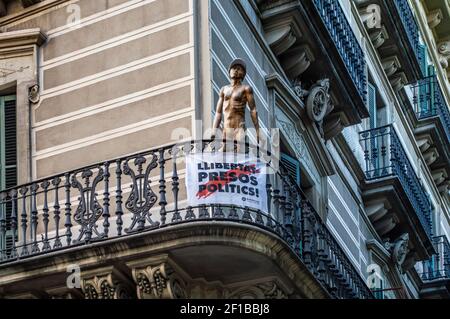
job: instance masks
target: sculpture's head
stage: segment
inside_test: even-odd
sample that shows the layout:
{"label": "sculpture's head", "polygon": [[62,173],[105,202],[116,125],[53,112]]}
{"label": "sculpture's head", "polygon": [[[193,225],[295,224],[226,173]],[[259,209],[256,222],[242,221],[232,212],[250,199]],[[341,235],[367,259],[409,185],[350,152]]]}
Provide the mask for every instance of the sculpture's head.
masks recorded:
{"label": "sculpture's head", "polygon": [[229,67],[229,74],[231,79],[239,79],[243,80],[245,78],[246,74],[246,63],[241,59],[236,59],[234,60],[233,60]]}

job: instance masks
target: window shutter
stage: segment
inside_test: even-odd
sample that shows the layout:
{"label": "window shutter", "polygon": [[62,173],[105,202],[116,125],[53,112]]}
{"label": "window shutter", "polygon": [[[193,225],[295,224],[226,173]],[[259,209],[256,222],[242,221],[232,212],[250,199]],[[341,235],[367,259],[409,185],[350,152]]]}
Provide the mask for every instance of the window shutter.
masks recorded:
{"label": "window shutter", "polygon": [[17,185],[17,147],[16,134],[17,130],[16,125],[16,100],[10,100],[4,102],[5,116],[5,121],[4,125],[5,129],[5,181],[5,188],[9,188]]}
{"label": "window shutter", "polygon": [[[431,91],[431,85],[419,85],[419,101],[420,113],[426,115],[430,115],[433,111],[430,97]],[[427,53],[427,49],[425,45],[419,45],[420,65],[423,77],[427,77],[429,74],[428,62]]]}
{"label": "window shutter", "polygon": [[419,61],[423,77],[427,77],[429,75],[428,72],[428,60],[427,47],[424,45],[419,45],[419,51],[420,61]]}
{"label": "window shutter", "polygon": [[[0,106],[1,110],[0,123],[0,158],[0,183],[1,189],[7,189],[17,185],[17,127],[16,122],[17,118],[16,111],[16,100],[15,96],[0,97]],[[10,201],[4,205],[6,221],[6,235],[4,247],[6,251],[9,255],[14,240],[11,227],[12,203]]]}
{"label": "window shutter", "polygon": [[281,154],[281,162],[287,170],[288,171],[288,175],[295,181],[300,188],[301,179],[300,174],[300,162],[296,159],[290,156],[285,154]]}
{"label": "window shutter", "polygon": [[384,299],[384,295],[383,290],[384,288],[383,281],[384,280],[380,279],[380,286],[375,288],[376,291],[374,293],[375,298],[378,299]]}
{"label": "window shutter", "polygon": [[[377,117],[377,104],[376,95],[377,91],[375,86],[369,83],[368,86],[369,97],[368,101],[369,105],[370,123],[370,128],[373,129],[377,128],[378,124]],[[370,142],[371,144],[371,149],[373,150],[377,150],[377,142],[376,138],[372,138]],[[376,161],[372,161],[373,168],[376,169],[378,168],[378,162]]]}
{"label": "window shutter", "polygon": [[377,126],[377,118],[376,99],[376,89],[373,85],[369,83],[368,86],[368,104],[370,119],[370,128],[376,128]]}
{"label": "window shutter", "polygon": [[433,78],[431,78],[429,83],[430,83],[429,91],[430,95],[430,104],[431,114],[433,115],[437,115],[438,113],[438,111],[436,107],[435,94],[436,85],[438,85],[435,75],[436,74],[434,65],[429,65],[428,68],[428,74],[429,76],[433,76]]}

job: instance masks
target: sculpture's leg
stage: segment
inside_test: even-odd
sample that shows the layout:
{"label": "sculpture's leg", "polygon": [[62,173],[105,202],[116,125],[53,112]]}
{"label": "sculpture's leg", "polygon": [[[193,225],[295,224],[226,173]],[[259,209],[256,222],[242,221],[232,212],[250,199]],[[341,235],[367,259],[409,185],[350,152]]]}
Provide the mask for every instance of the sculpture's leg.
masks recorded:
{"label": "sculpture's leg", "polygon": [[218,150],[224,152],[231,151],[234,149],[234,129],[232,128],[225,128],[223,131],[223,144],[220,150]]}
{"label": "sculpture's leg", "polygon": [[245,153],[245,129],[244,127],[240,127],[240,128],[235,129],[234,135],[236,143],[236,146],[235,151],[238,153]]}

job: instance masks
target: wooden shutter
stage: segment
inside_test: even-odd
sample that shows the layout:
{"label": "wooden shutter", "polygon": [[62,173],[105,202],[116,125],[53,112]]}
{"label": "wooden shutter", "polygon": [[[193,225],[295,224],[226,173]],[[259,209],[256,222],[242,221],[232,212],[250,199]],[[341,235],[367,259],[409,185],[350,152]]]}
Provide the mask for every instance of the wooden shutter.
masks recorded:
{"label": "wooden shutter", "polygon": [[[0,98],[0,189],[7,189],[17,185],[17,131],[16,96],[5,96]],[[14,240],[11,228],[12,203],[8,202],[4,206],[6,218],[6,236],[4,246],[8,254],[12,246]]]}
{"label": "wooden shutter", "polygon": [[428,72],[428,58],[427,47],[424,45],[419,45],[419,51],[420,61],[419,61],[422,73],[423,76],[426,77],[429,75]]}
{"label": "wooden shutter", "polygon": [[300,162],[296,159],[286,154],[281,154],[281,162],[288,171],[288,175],[295,181],[300,188],[301,179],[300,174]]}
{"label": "wooden shutter", "polygon": [[368,86],[368,104],[370,119],[370,128],[372,129],[377,127],[377,114],[376,95],[376,89],[373,85],[369,83]]}
{"label": "wooden shutter", "polygon": [[[368,103],[370,118],[370,128],[373,129],[377,128],[378,124],[377,117],[377,102],[376,97],[377,91],[374,85],[373,85],[369,83],[368,86]],[[371,138],[370,144],[371,146],[371,152],[378,152],[378,146],[377,148],[378,143],[376,138]],[[380,157],[381,156],[371,156],[372,158],[371,163],[372,161],[372,168],[376,171],[379,167],[379,163],[376,159]]]}
{"label": "wooden shutter", "polygon": [[380,286],[375,288],[375,290],[374,295],[376,299],[384,299],[384,294],[383,290],[384,288],[383,281],[384,280],[380,279]]}
{"label": "wooden shutter", "polygon": [[[432,114],[434,110],[433,110],[431,101],[430,97],[432,87],[429,84],[419,85],[419,111],[422,116],[428,116]],[[428,66],[427,49],[425,45],[420,45],[419,48],[420,58],[421,56],[420,65],[423,77],[427,77],[429,74]]]}
{"label": "wooden shutter", "polygon": [[430,106],[431,114],[434,115],[440,114],[438,112],[436,103],[435,98],[435,94],[436,86],[439,85],[435,76],[436,73],[435,68],[433,65],[429,65],[428,68],[428,76],[433,76],[429,83],[430,83],[429,92],[430,90]]}

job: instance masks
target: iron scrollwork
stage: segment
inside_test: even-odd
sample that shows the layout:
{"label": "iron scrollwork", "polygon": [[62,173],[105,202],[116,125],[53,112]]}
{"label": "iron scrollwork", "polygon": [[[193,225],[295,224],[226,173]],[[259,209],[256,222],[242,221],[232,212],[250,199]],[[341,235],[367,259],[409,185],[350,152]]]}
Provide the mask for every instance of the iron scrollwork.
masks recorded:
{"label": "iron scrollwork", "polygon": [[92,235],[95,234],[97,239],[101,239],[105,236],[99,233],[97,229],[98,227],[97,222],[103,213],[103,208],[97,200],[96,186],[104,179],[104,172],[102,167],[99,167],[98,173],[91,184],[90,180],[93,175],[92,170],[87,169],[82,172],[81,177],[85,184],[85,186],[77,179],[76,174],[72,175],[71,180],[71,186],[78,189],[81,195],[78,197],[79,203],[73,218],[81,226],[80,233],[77,239],[74,243],[80,242],[83,238],[85,242],[89,242],[93,239]]}
{"label": "iron scrollwork", "polygon": [[137,176],[134,170],[129,167],[129,160],[125,161],[123,168],[123,173],[131,177],[132,181],[131,192],[124,206],[133,214],[131,227],[125,229],[125,232],[128,233],[136,231],[140,231],[145,228],[146,221],[149,223],[151,228],[158,227],[159,223],[152,220],[150,210],[157,201],[157,197],[151,188],[150,184],[151,182],[149,178],[150,172],[158,166],[157,156],[152,153],[152,158],[144,172],[143,166],[147,161],[143,155],[134,159],[134,165],[137,166]]}

